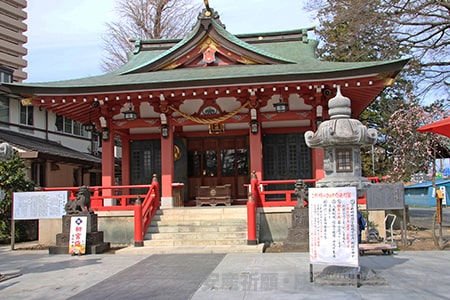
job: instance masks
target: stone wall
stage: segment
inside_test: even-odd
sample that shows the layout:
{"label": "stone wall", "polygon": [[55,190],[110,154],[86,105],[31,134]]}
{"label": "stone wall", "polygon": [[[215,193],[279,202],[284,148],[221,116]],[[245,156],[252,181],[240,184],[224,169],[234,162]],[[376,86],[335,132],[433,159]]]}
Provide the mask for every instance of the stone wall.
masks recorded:
{"label": "stone wall", "polygon": [[[134,211],[110,211],[108,212],[95,212],[98,216],[98,230],[104,232],[104,241],[112,244],[113,245],[130,245],[134,244]],[[39,221],[39,244],[52,245],[56,244],[56,234],[61,233],[62,231],[62,219],[43,219]]]}
{"label": "stone wall", "polygon": [[293,207],[271,207],[267,208],[258,208],[257,213],[258,235],[258,239],[260,243],[280,242],[286,240],[288,236],[288,231],[291,226],[292,220],[291,214]]}

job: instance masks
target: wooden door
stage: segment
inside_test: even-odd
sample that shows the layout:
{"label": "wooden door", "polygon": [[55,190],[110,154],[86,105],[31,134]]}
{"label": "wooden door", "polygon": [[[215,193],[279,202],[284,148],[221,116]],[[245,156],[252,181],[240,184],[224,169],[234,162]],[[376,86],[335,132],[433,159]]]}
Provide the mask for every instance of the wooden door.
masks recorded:
{"label": "wooden door", "polygon": [[188,189],[189,199],[195,199],[197,186],[209,186],[231,184],[232,199],[245,199],[247,196],[244,184],[249,183],[248,148],[248,144],[247,137],[228,137],[224,138],[195,138],[188,140]]}

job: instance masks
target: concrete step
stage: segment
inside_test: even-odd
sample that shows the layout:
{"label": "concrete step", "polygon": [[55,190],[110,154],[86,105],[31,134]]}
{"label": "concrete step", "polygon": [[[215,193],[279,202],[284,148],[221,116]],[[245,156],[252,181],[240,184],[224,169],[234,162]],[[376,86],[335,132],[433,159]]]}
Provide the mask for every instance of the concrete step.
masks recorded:
{"label": "concrete step", "polygon": [[240,207],[197,207],[166,209],[158,211],[152,221],[151,225],[148,229],[144,239],[144,247],[188,247],[192,248],[199,247],[242,245],[247,245],[247,211],[245,206]]}
{"label": "concrete step", "polygon": [[192,240],[186,239],[188,240],[174,239],[159,239],[155,240],[145,240],[144,243],[145,246],[207,246],[240,245],[247,245],[247,239],[209,239],[211,240],[205,239],[200,240],[196,239]]}
{"label": "concrete step", "polygon": [[230,239],[245,240],[247,236],[247,231],[242,231],[240,232],[179,232],[157,233],[147,233],[145,236],[145,240],[203,240],[224,239]]}
{"label": "concrete step", "polygon": [[147,232],[148,234],[159,233],[177,233],[200,232],[246,232],[247,228],[246,224],[239,223],[235,224],[222,224],[218,227],[217,224],[210,223],[206,223],[195,225],[190,224],[186,225],[176,224],[169,224],[163,223],[165,224],[159,224],[152,225],[148,228]]}
{"label": "concrete step", "polygon": [[156,221],[163,221],[170,220],[187,221],[210,220],[246,220],[247,216],[247,209],[238,208],[240,209],[229,208],[230,212],[222,208],[205,208],[202,207],[198,208],[181,208],[175,209],[159,210],[155,215],[153,219]]}
{"label": "concrete step", "polygon": [[145,243],[143,247],[137,247],[131,246],[116,251],[117,254],[139,254],[143,255],[148,254],[200,254],[223,253],[262,253],[264,250],[264,244],[252,245],[217,245],[195,246],[161,246],[145,245]]}
{"label": "concrete step", "polygon": [[202,214],[220,214],[229,215],[242,214],[246,214],[247,210],[246,206],[222,206],[220,207],[179,207],[167,209],[159,210],[157,214],[169,215],[173,215],[184,214],[182,215],[191,214],[195,214],[193,215]]}
{"label": "concrete step", "polygon": [[153,219],[150,226],[157,227],[157,226],[162,227],[174,226],[181,227],[207,227],[216,226],[220,223],[221,226],[246,226],[247,222],[244,220],[195,220],[197,221],[191,220],[157,220]]}

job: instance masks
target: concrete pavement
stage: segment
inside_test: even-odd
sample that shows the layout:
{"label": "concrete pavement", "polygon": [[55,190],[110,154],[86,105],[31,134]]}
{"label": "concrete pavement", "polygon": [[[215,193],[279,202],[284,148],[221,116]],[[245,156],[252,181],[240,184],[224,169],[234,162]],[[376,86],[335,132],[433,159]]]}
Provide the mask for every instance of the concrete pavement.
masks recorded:
{"label": "concrete pavement", "polygon": [[[80,256],[58,255],[49,255],[47,250],[11,250],[6,246],[0,248],[0,272],[4,274],[21,274],[21,276],[0,282],[0,299],[9,299],[187,299],[201,300],[220,299],[327,299],[331,297],[335,299],[449,299],[450,271],[450,251],[400,251],[391,256],[381,255],[369,255],[360,257],[360,265],[363,278],[361,287],[356,288],[356,282],[335,272],[326,273],[330,266],[313,265],[315,282],[310,283],[310,269],[308,253],[235,253],[223,254],[217,253],[203,254],[101,254]],[[347,284],[341,282],[343,278],[347,280]]]}

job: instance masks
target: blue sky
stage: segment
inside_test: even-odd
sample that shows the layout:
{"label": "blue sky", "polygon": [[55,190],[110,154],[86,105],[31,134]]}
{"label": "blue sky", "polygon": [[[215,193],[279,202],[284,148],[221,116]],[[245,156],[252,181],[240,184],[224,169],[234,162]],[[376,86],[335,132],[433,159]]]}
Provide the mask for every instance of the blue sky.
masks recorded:
{"label": "blue sky", "polygon": [[[102,46],[102,35],[106,29],[105,22],[114,21],[116,17],[114,12],[115,0],[66,0],[62,1],[52,0],[35,0],[28,2],[27,12],[29,17],[26,22],[28,26],[27,32],[28,42],[25,46],[28,50],[27,60],[29,66],[25,69],[28,74],[27,82],[41,82],[79,78],[103,74],[99,67],[103,53]],[[304,0],[280,0],[276,1],[260,0],[209,0],[210,6],[220,13],[221,20],[226,26],[228,31],[235,34],[240,33],[268,32],[272,31],[298,29],[315,25],[313,20],[309,18],[304,9]],[[202,4],[201,0],[196,0]]]}

